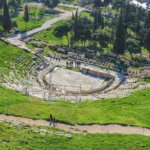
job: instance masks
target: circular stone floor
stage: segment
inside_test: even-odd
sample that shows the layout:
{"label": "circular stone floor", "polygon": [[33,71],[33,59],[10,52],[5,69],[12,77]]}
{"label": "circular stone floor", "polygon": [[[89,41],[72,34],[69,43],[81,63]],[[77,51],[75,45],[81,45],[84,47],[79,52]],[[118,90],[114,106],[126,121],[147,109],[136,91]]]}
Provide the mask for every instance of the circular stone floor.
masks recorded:
{"label": "circular stone floor", "polygon": [[64,86],[60,86],[62,85],[66,85],[65,88],[65,90],[80,90],[80,86],[81,84],[81,89],[84,90],[88,90],[97,88],[102,86],[105,81],[105,79],[104,78],[89,76],[91,75],[86,75],[80,72],[78,72],[71,70],[65,69],[58,67],[56,67],[52,73],[48,74],[47,79],[48,81],[49,76],[50,76],[52,84],[53,84],[60,89],[64,90]]}

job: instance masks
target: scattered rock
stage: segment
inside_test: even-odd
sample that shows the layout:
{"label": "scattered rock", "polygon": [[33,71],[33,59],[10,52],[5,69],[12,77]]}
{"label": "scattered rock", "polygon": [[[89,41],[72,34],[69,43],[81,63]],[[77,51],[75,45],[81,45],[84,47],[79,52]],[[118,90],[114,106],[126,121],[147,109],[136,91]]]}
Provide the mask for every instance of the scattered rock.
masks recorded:
{"label": "scattered rock", "polygon": [[47,134],[47,130],[45,129],[40,129],[39,132],[41,135],[46,135]]}
{"label": "scattered rock", "polygon": [[62,132],[56,132],[53,134],[60,135],[64,135],[66,133]]}
{"label": "scattered rock", "polygon": [[70,134],[65,134],[65,137],[70,138],[72,138],[72,135]]}

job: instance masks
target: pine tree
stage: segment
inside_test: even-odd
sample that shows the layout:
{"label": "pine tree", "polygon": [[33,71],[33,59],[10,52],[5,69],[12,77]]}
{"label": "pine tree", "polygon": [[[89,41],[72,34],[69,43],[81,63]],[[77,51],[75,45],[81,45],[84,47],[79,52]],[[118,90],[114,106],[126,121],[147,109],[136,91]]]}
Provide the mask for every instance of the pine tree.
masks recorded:
{"label": "pine tree", "polygon": [[58,5],[59,1],[60,0],[53,0],[53,7],[56,7]]}
{"label": "pine tree", "polygon": [[97,7],[101,7],[102,3],[102,1],[100,0],[94,0],[94,7],[96,8]]}
{"label": "pine tree", "polygon": [[8,7],[7,3],[5,3],[3,7],[3,25],[4,31],[10,31],[11,29],[11,20]]}
{"label": "pine tree", "polygon": [[73,28],[74,36],[74,40],[78,40],[78,27],[79,19],[78,10],[76,10],[76,13],[74,17],[74,21]]}
{"label": "pine tree", "polygon": [[102,15],[101,22],[101,27],[103,30],[105,25],[104,24],[104,17]]}
{"label": "pine tree", "polygon": [[141,26],[140,27],[140,22],[142,18],[141,13],[142,15],[142,8],[140,8],[142,7],[138,8],[137,19],[137,23],[135,27],[137,35],[138,34],[139,34]]}
{"label": "pine tree", "polygon": [[114,47],[113,49],[114,53],[119,54],[123,54],[125,50],[125,41],[126,43],[125,38],[125,28],[124,27],[122,13],[122,9],[120,14],[118,23],[116,31],[116,37]]}
{"label": "pine tree", "polygon": [[126,29],[127,29],[130,23],[130,13],[131,9],[130,8],[130,4],[128,2],[125,7],[125,8],[124,12],[125,10],[124,15],[124,23],[126,24],[124,24]]}
{"label": "pine tree", "polygon": [[110,4],[111,0],[104,0],[103,2],[105,6],[105,7]]}
{"label": "pine tree", "polygon": [[29,6],[25,5],[24,16],[24,21],[27,22],[29,21],[29,16],[28,7]]}
{"label": "pine tree", "polygon": [[73,12],[72,14],[72,20],[76,19],[75,18],[75,16]]}
{"label": "pine tree", "polygon": [[94,13],[94,29],[95,31],[98,27],[98,19],[96,18],[98,18],[97,14],[97,10],[95,10]]}
{"label": "pine tree", "polygon": [[150,26],[150,10],[149,10],[145,20],[145,28],[149,28]]}
{"label": "pine tree", "polygon": [[100,9],[96,9],[94,12],[94,30],[98,29],[99,27],[104,28],[104,20],[103,19],[105,18],[102,17],[101,10]]}
{"label": "pine tree", "polygon": [[97,21],[98,27],[102,26],[102,19],[101,10],[99,9],[97,13]]}
{"label": "pine tree", "polygon": [[51,4],[52,6],[52,0],[51,1],[49,0],[44,0],[44,5],[48,6],[48,8]]}

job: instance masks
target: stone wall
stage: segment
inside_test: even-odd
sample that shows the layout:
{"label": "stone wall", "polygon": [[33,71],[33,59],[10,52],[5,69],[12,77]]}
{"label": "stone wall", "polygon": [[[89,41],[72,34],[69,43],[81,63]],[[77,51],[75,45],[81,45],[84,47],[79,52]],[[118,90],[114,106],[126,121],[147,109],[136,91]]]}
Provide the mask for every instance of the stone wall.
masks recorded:
{"label": "stone wall", "polygon": [[115,77],[113,75],[101,72],[93,70],[86,68],[82,68],[81,71],[82,73],[92,75],[94,76],[106,78],[115,80]]}

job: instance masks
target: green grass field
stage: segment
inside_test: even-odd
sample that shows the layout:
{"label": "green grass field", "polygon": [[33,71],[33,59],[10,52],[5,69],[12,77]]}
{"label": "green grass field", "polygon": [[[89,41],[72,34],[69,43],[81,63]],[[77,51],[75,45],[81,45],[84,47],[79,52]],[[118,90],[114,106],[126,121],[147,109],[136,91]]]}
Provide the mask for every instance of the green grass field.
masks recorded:
{"label": "green grass field", "polygon": [[93,17],[91,17],[90,13],[84,11],[82,12],[81,12],[80,16],[82,17],[86,17],[90,19],[92,20],[90,21],[93,21]]}
{"label": "green grass field", "polygon": [[15,18],[12,19],[15,21],[16,21],[19,28],[20,33],[21,32],[25,32],[41,26],[42,24],[48,20],[49,20],[57,16],[58,15],[52,14],[51,15],[43,17],[40,19],[30,19],[30,21],[29,22],[25,22],[23,18],[23,16],[19,16]]}
{"label": "green grass field", "polygon": [[[59,25],[63,23],[61,22],[66,22],[70,19],[66,20],[57,21],[59,22],[53,24],[52,27],[46,30],[45,30],[33,35],[32,37],[38,39],[42,40],[42,42],[44,42],[50,45],[63,45],[61,44],[65,45],[68,45],[68,41],[66,36],[60,37],[55,36],[54,32],[54,28]],[[83,16],[89,14],[87,13],[83,13],[82,17]],[[90,45],[89,44],[89,42],[86,42],[86,46]],[[31,47],[31,45],[26,45],[29,47]],[[32,49],[34,47],[33,45]],[[70,32],[69,35],[70,37]],[[47,52],[46,55],[48,52],[47,50]],[[81,46],[81,43],[80,44]]]}
{"label": "green grass field", "polygon": [[[34,127],[34,129],[28,126],[25,126],[21,128],[15,127],[17,126],[11,127],[8,124],[0,123],[0,150],[6,150],[10,149],[11,150],[41,150],[149,150],[150,148],[150,137],[143,136],[137,135],[130,135],[108,134],[85,134],[87,135],[81,134],[72,134],[72,138],[66,138],[68,137],[52,134],[42,135],[38,132],[33,131],[38,131],[42,128],[44,127]],[[55,130],[54,129],[48,128],[46,128],[46,130],[51,132]],[[56,129],[55,132],[57,132]]]}
{"label": "green grass field", "polygon": [[[67,22],[69,19],[67,20],[63,20],[62,22],[62,20],[57,22],[52,25],[52,27],[46,30],[45,30],[33,35],[32,37],[34,38],[41,39],[43,41],[52,45],[61,44],[67,45],[68,43],[67,38],[65,36],[61,38],[55,36],[53,32],[54,28],[63,23],[63,22]],[[92,19],[92,17],[90,17],[90,14],[86,12],[82,12],[81,15],[83,17],[88,17]]]}
{"label": "green grass field", "polygon": [[27,3],[29,10],[29,18],[30,18],[28,22],[25,22],[24,19],[24,8],[20,10],[18,10],[18,14],[11,19],[16,22],[18,26],[19,30],[19,32],[25,32],[41,26],[42,24],[48,20],[49,20],[57,16],[57,13],[52,11],[52,9],[47,7],[47,6],[38,5],[37,3],[32,2],[28,2],[28,5]]}
{"label": "green grass field", "polygon": [[47,30],[41,31],[41,32],[34,35],[33,34],[33,38],[41,39],[43,41],[47,43],[52,45],[63,44],[67,44],[67,40],[66,37],[61,38],[57,37],[53,34],[53,30],[51,29],[49,30],[45,31]]}
{"label": "green grass field", "polygon": [[52,25],[53,26],[49,29],[45,30],[33,35],[32,37],[35,38],[40,39],[45,42],[51,45],[64,44],[66,45],[68,42],[67,43],[67,38],[65,36],[62,38],[56,37],[53,32],[54,28],[59,25],[63,22],[65,21],[60,21],[56,23]]}
{"label": "green grass field", "polygon": [[139,81],[150,83],[150,79],[142,79]]}
{"label": "green grass field", "polygon": [[126,124],[139,126],[150,127],[150,118],[149,120],[150,112],[150,89],[146,89],[142,91],[134,93],[134,94],[126,98],[123,98],[108,100],[89,102],[76,103],[72,103],[64,101],[60,101],[50,102],[42,101],[35,98],[29,97],[19,93],[1,87],[0,90],[1,95],[0,98],[0,113],[16,115],[25,117],[29,118],[44,119],[48,119],[50,113],[51,114],[58,120],[68,122],[74,124],[78,123],[79,124],[90,124],[94,123],[103,124],[111,123]]}
{"label": "green grass field", "polygon": [[[32,59],[32,55],[29,53],[25,52],[22,50],[13,46],[7,44],[1,41],[0,42],[0,70],[1,70],[5,71],[4,70],[8,71],[13,65],[13,64],[19,57],[24,56],[24,57],[26,60],[30,60]],[[23,68],[16,68],[20,70],[21,69]]]}
{"label": "green grass field", "polygon": [[71,11],[75,10],[75,8],[69,7],[58,5],[57,8],[67,11]]}

